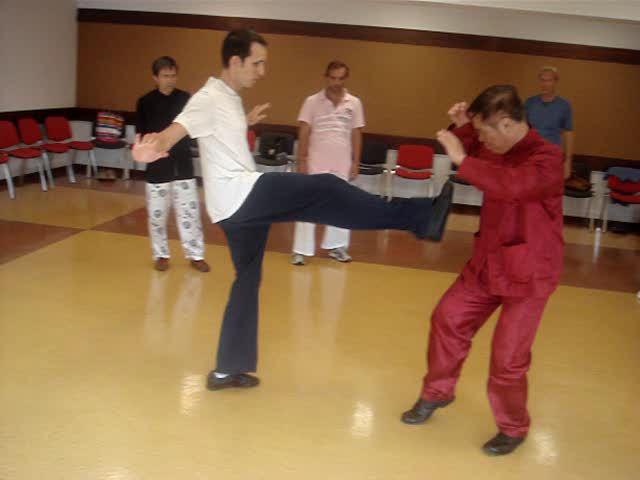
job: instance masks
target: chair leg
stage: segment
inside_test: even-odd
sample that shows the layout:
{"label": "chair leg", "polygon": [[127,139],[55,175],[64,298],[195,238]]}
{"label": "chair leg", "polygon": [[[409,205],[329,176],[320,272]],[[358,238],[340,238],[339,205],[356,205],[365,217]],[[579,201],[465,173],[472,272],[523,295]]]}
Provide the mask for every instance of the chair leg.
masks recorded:
{"label": "chair leg", "polygon": [[71,162],[66,165],[66,166],[68,178],[70,182],[71,183],[76,183],[75,175],[74,172],[73,165]]}
{"label": "chair leg", "polygon": [[96,161],[94,150],[89,150],[89,157],[91,162],[93,166],[94,172],[94,174],[97,178],[98,174],[98,170],[97,159]]}
{"label": "chair leg", "polygon": [[606,233],[608,225],[608,209],[610,202],[610,197],[608,194],[604,196],[603,201],[601,214],[600,216],[602,220],[602,229],[603,233]]}
{"label": "chair leg", "polygon": [[130,178],[130,163],[128,159],[129,155],[128,154],[128,148],[123,148],[121,151],[121,164],[123,168],[123,180],[129,180]]}
{"label": "chair leg", "polygon": [[67,152],[67,172],[70,183],[76,183],[76,180],[73,166],[76,154],[76,150],[71,150]]}
{"label": "chair leg", "polygon": [[588,198],[587,210],[589,221],[589,232],[593,232],[594,228],[594,221],[595,221],[592,210],[593,198],[593,196]]}
{"label": "chair leg", "polygon": [[50,161],[48,154],[44,151],[42,153],[42,157],[44,162],[44,166],[50,187],[55,189],[55,185],[54,180],[52,175],[52,171]]}
{"label": "chair leg", "polygon": [[48,191],[48,189],[44,170],[44,161],[42,156],[37,158],[36,159],[37,165],[40,179],[41,187],[42,191]]}
{"label": "chair leg", "polygon": [[393,196],[393,172],[389,172],[387,175],[386,182],[385,195],[386,193],[387,201],[389,202],[392,200]]}
{"label": "chair leg", "polygon": [[21,186],[24,185],[24,180],[26,168],[26,160],[23,160],[20,164],[21,171],[20,172],[20,184]]}
{"label": "chair leg", "polygon": [[86,178],[91,178],[92,176],[91,156],[91,151],[87,151],[87,159],[86,174]]}
{"label": "chair leg", "polygon": [[2,165],[5,176],[5,177],[7,184],[8,192],[11,199],[15,199],[15,191],[11,174],[8,166],[6,163]]}

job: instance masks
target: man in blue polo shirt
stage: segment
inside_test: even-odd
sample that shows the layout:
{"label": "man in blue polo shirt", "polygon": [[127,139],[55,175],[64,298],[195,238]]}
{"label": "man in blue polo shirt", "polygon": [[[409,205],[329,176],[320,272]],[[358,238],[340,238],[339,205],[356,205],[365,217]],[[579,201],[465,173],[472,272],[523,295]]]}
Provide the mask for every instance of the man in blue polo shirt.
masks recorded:
{"label": "man in blue polo shirt", "polygon": [[555,91],[559,78],[556,67],[546,66],[541,69],[538,75],[541,93],[528,98],[525,103],[526,114],[529,124],[537,130],[541,136],[549,141],[562,147],[564,152],[564,172],[565,178],[570,178],[572,167],[573,145],[574,141],[573,130],[572,110],[569,101],[562,97],[556,95]]}

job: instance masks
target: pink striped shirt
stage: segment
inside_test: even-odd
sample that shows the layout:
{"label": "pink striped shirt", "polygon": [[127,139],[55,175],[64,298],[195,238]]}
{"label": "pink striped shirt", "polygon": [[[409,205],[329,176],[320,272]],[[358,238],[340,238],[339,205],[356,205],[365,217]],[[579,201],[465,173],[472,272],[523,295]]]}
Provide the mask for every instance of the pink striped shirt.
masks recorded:
{"label": "pink striped shirt", "polygon": [[361,101],[346,91],[342,100],[336,107],[327,96],[324,89],[319,92],[308,97],[305,101],[298,116],[298,120],[309,124],[311,128],[308,157],[308,163],[309,173],[331,173],[343,178],[348,179],[352,161],[352,147],[351,134],[353,129],[364,127],[364,115]]}

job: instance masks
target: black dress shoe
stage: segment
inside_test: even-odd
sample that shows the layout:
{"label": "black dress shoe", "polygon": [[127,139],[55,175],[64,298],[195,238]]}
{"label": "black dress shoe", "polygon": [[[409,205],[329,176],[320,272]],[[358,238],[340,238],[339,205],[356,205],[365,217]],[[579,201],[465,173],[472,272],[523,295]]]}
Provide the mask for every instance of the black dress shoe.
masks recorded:
{"label": "black dress shoe", "polygon": [[207,388],[210,390],[218,390],[226,388],[249,388],[258,386],[260,382],[259,378],[248,374],[232,374],[225,376],[227,377],[220,378],[216,376],[214,371],[209,373],[207,380]]}
{"label": "black dress shoe", "polygon": [[512,437],[500,432],[498,434],[482,446],[482,450],[488,455],[495,456],[508,454],[514,451],[525,439],[525,437]]}
{"label": "black dress shoe", "polygon": [[454,398],[448,400],[436,401],[430,401],[420,398],[414,405],[411,410],[404,412],[401,418],[402,422],[409,424],[419,424],[428,420],[435,410],[446,406],[453,402]]}
{"label": "black dress shoe", "polygon": [[452,201],[454,187],[452,181],[446,181],[443,186],[439,195],[434,198],[431,217],[428,227],[426,235],[427,238],[434,241],[440,241],[444,233]]}

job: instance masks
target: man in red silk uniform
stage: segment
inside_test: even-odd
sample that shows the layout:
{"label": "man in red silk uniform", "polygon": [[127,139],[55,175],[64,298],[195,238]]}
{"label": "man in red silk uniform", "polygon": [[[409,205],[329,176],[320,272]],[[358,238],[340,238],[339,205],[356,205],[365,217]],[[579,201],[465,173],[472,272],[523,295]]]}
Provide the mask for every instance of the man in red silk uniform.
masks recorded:
{"label": "man in red silk uniform", "polygon": [[412,409],[401,415],[405,423],[413,424],[425,422],[437,408],[442,408],[453,401],[455,386],[474,335],[498,307],[502,309],[493,335],[488,394],[499,432],[482,447],[486,454],[495,455],[511,453],[526,437],[530,423],[527,407],[527,373],[531,360],[531,348],[547,300],[556,287],[562,267],[563,247],[562,228],[563,162],[561,149],[545,140],[527,124],[523,105],[514,87],[507,85],[491,86],[480,94],[469,107],[463,102],[454,105],[448,112],[456,127],[453,131],[439,131],[437,136],[453,163],[459,166],[457,174],[483,192],[484,200],[480,217],[480,229],[475,238],[472,257],[458,278],[441,299],[432,316],[428,352],[428,372],[424,378],[420,397]]}

